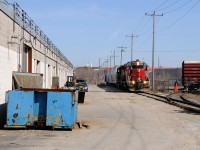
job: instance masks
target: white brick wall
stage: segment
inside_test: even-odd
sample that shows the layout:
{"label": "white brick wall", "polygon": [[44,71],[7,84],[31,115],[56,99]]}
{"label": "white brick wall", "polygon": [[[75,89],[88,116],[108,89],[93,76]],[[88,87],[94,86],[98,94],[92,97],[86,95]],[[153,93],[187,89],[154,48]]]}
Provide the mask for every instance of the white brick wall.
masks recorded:
{"label": "white brick wall", "polygon": [[0,82],[1,80],[0,89],[0,104],[4,103],[5,101],[5,92],[9,90],[12,90],[12,71],[17,71],[17,53],[4,47],[0,46]]}
{"label": "white brick wall", "polygon": [[[22,33],[23,29],[17,23],[13,24],[13,20],[6,15],[1,11],[0,12],[0,19],[1,17],[0,24],[0,104],[4,103],[5,101],[5,92],[12,89],[12,73],[13,71],[17,71],[19,58],[19,46],[16,44],[8,44],[8,42],[12,42],[21,41],[21,46],[20,44],[21,52],[20,50],[21,55],[20,60],[20,64],[22,65],[22,51],[23,44],[32,48],[32,72],[35,73],[42,73],[43,75],[43,82],[44,88],[51,88],[52,78],[52,76],[56,76],[56,70],[60,71],[59,72],[58,74],[60,79],[60,86],[63,86],[66,81],[65,71],[69,75],[73,74],[73,68],[64,67],[68,64],[62,60],[56,54],[45,48],[44,44],[39,41],[39,39],[35,40],[34,40],[33,36],[35,35],[30,35],[26,30]],[[45,50],[46,49],[47,53],[47,57],[45,57]],[[20,40],[23,36],[26,40]],[[18,37],[18,39],[14,38],[12,38],[13,36]],[[38,60],[40,62],[38,66],[37,64]],[[46,72],[45,70],[45,64],[46,65]],[[49,64],[49,68],[48,70],[48,66]],[[9,45],[9,50],[8,48]]]}

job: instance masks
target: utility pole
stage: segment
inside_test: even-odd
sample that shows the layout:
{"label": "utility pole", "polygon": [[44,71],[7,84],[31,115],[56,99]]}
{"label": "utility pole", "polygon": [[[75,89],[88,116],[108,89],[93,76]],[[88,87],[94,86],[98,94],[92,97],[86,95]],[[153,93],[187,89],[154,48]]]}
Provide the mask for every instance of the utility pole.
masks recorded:
{"label": "utility pole", "polygon": [[112,57],[114,58],[113,61],[113,66],[114,68],[115,66],[115,56],[116,58],[115,53],[115,49],[114,51],[114,55],[111,50],[111,56],[109,57],[110,59],[110,67],[112,67],[111,65]]}
{"label": "utility pole", "polygon": [[99,58],[99,65],[98,78],[98,85],[100,82],[100,68],[101,58]]}
{"label": "utility pole", "polygon": [[122,49],[124,49],[128,47],[120,46],[122,47],[117,47],[121,49],[121,56],[120,61],[120,65],[122,65],[122,52],[126,52]]}
{"label": "utility pole", "polygon": [[133,60],[133,38],[136,37],[134,38],[139,37],[137,36],[139,35],[135,36],[132,34],[133,35],[128,36],[130,35],[126,35],[126,37],[130,37],[131,39],[131,63]]}
{"label": "utility pole", "polygon": [[112,61],[112,56],[110,56],[110,68],[112,68],[112,64],[111,59]]}
{"label": "utility pole", "polygon": [[144,15],[151,16],[153,19],[153,38],[152,43],[153,41],[152,46],[152,91],[154,91],[154,51],[155,37],[155,16],[163,16],[163,12],[162,14],[156,14],[154,10],[153,14],[144,13],[146,14]]}
{"label": "utility pole", "polygon": [[114,68],[115,66],[115,49],[114,51]]}
{"label": "utility pole", "polygon": [[106,67],[108,67],[108,59],[106,59],[105,64],[106,62]]}

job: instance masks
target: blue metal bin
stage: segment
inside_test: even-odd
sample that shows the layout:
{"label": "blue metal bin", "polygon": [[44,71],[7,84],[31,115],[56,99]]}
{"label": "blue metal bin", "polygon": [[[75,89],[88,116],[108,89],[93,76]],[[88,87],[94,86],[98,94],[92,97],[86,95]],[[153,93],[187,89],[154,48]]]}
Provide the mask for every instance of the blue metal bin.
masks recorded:
{"label": "blue metal bin", "polygon": [[6,93],[7,111],[7,122],[4,128],[24,128],[32,126],[33,127],[44,127],[61,128],[72,129],[76,123],[77,117],[78,91],[73,90],[51,89],[29,89],[25,88],[27,89],[9,91]]}

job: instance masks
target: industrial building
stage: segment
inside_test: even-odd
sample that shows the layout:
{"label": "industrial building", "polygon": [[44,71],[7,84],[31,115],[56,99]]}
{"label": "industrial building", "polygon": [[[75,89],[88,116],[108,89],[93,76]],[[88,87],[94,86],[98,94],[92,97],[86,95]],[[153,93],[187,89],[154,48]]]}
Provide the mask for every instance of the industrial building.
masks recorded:
{"label": "industrial building", "polygon": [[13,71],[32,73],[41,73],[43,76],[43,88],[51,88],[52,84],[52,77],[59,77],[59,86],[62,87],[66,81],[67,76],[73,75],[73,66],[71,63],[53,43],[38,26],[34,22],[28,15],[17,3],[11,4],[5,0],[1,0],[0,3],[0,65],[0,104],[5,103],[5,92],[12,89],[12,77]]}

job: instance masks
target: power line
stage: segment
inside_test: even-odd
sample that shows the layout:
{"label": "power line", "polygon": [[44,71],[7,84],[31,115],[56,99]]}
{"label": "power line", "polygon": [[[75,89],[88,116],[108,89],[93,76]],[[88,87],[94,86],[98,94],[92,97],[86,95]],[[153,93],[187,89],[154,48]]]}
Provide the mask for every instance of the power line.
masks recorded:
{"label": "power line", "polygon": [[[179,52],[184,53],[185,53],[198,52],[196,53],[200,52],[200,50],[198,51],[185,51],[181,50],[175,51],[176,50],[172,51],[155,51],[153,52],[161,53],[181,53]],[[144,51],[136,50],[133,52],[141,52],[142,53],[147,52],[151,52],[153,51]],[[126,52],[128,52],[127,50]]]}
{"label": "power line", "polygon": [[[143,28],[139,28],[143,21],[144,21],[145,15],[140,19],[140,20],[138,24],[136,26],[132,33],[140,32],[147,26],[149,21],[150,21],[150,18],[146,21],[142,27]],[[164,4],[168,2],[168,0],[166,0],[154,9],[152,10],[154,11],[158,9],[164,5]],[[144,32],[145,33],[140,34],[140,36],[142,36],[151,31],[149,30],[152,28],[147,28],[149,29]],[[148,11],[151,12],[153,11]]]}
{"label": "power line", "polygon": [[156,8],[153,10],[156,11],[166,3],[169,1],[167,0],[166,0]]}
{"label": "power line", "polygon": [[170,28],[176,24],[181,20],[194,8],[200,1],[200,0],[198,0],[186,13],[179,18],[173,23],[169,25],[165,28],[159,31],[157,31],[157,33],[162,32]]}
{"label": "power line", "polygon": [[120,46],[122,47],[117,47],[121,49],[121,56],[120,61],[120,65],[122,65],[122,52],[126,52],[123,50],[128,47]]}
{"label": "power line", "polygon": [[[141,32],[148,24],[150,22],[150,18],[149,18],[140,29],[140,30],[137,31],[137,30],[134,32],[138,31],[136,32]],[[147,31],[143,32],[146,33],[146,32]],[[148,30],[149,30],[149,29],[148,28]],[[141,35],[142,35],[142,34],[141,33]]]}
{"label": "power line", "polygon": [[149,34],[149,35],[144,42],[140,45],[139,44],[139,48],[144,47],[144,46],[150,39],[152,35],[153,34]]}
{"label": "power line", "polygon": [[[152,29],[152,27],[149,28],[144,32],[140,34],[137,35],[139,36],[143,36],[150,32]],[[159,22],[159,20],[155,20],[155,23]],[[147,21],[150,21],[150,17],[149,20]]]}
{"label": "power line", "polygon": [[165,7],[158,10],[156,11],[160,11],[168,8],[174,5],[180,1],[181,0],[176,0],[176,1],[169,5]]}
{"label": "power line", "polygon": [[[134,30],[141,33],[142,34],[138,34],[139,36],[143,36],[150,32],[152,27],[148,28],[147,30],[142,33],[140,32],[142,31],[146,28],[150,20],[149,18],[146,22],[144,21],[145,15],[140,19],[140,20],[138,24],[137,25]],[[168,26],[165,28],[161,30],[156,32],[156,33],[164,31],[170,28],[176,24],[183,18],[198,4],[200,0],[198,0],[189,10],[173,23]],[[154,9],[155,10],[159,10],[157,11],[164,10],[165,10],[173,6],[179,2],[181,1],[179,0],[177,0],[172,3],[168,5],[166,5],[169,0],[165,0],[164,2],[159,5],[159,6]],[[168,14],[176,11],[182,8],[187,5],[193,1],[195,0],[190,0],[188,1],[187,1],[181,5],[177,7],[176,8],[165,12],[165,14]],[[145,40],[144,44],[148,42],[150,38],[150,36]],[[125,37],[123,41],[123,45],[125,44],[127,37]],[[168,52],[173,52],[171,51],[165,51]]]}
{"label": "power line", "polygon": [[134,32],[136,32],[138,28],[143,21],[145,17],[145,14],[140,20],[139,22],[133,31]]}
{"label": "power line", "polygon": [[153,11],[157,11],[157,9],[158,9],[164,5],[164,4],[168,2],[168,0],[166,0],[154,9],[150,11],[147,12],[149,13]]}
{"label": "power line", "polygon": [[[133,33],[140,32],[148,25],[148,24],[150,20],[150,18],[147,20],[141,28],[139,28],[143,21],[144,21],[145,15],[140,19],[140,20],[136,27],[135,28],[132,33],[135,32]],[[149,29],[144,32],[140,34],[137,35],[142,36],[143,36],[149,32],[150,32],[152,27],[149,27],[151,28],[147,28]],[[164,2],[159,5],[159,6],[154,9],[155,10],[159,9],[161,7],[166,3],[169,1],[167,0],[164,1]],[[123,46],[125,43],[126,37],[123,42]]]}
{"label": "power line", "polygon": [[131,36],[127,35],[126,36],[126,37],[130,37],[131,39],[131,63],[133,59],[132,60],[133,50],[133,38],[139,37],[137,36],[139,35],[135,36],[132,34]]}
{"label": "power line", "polygon": [[125,36],[123,41],[122,44],[123,45],[125,45],[125,42],[127,37]]}
{"label": "power line", "polygon": [[190,0],[188,1],[182,5],[174,9],[167,12],[164,12],[164,14],[166,14],[171,13],[180,9],[188,4],[194,0]]}

